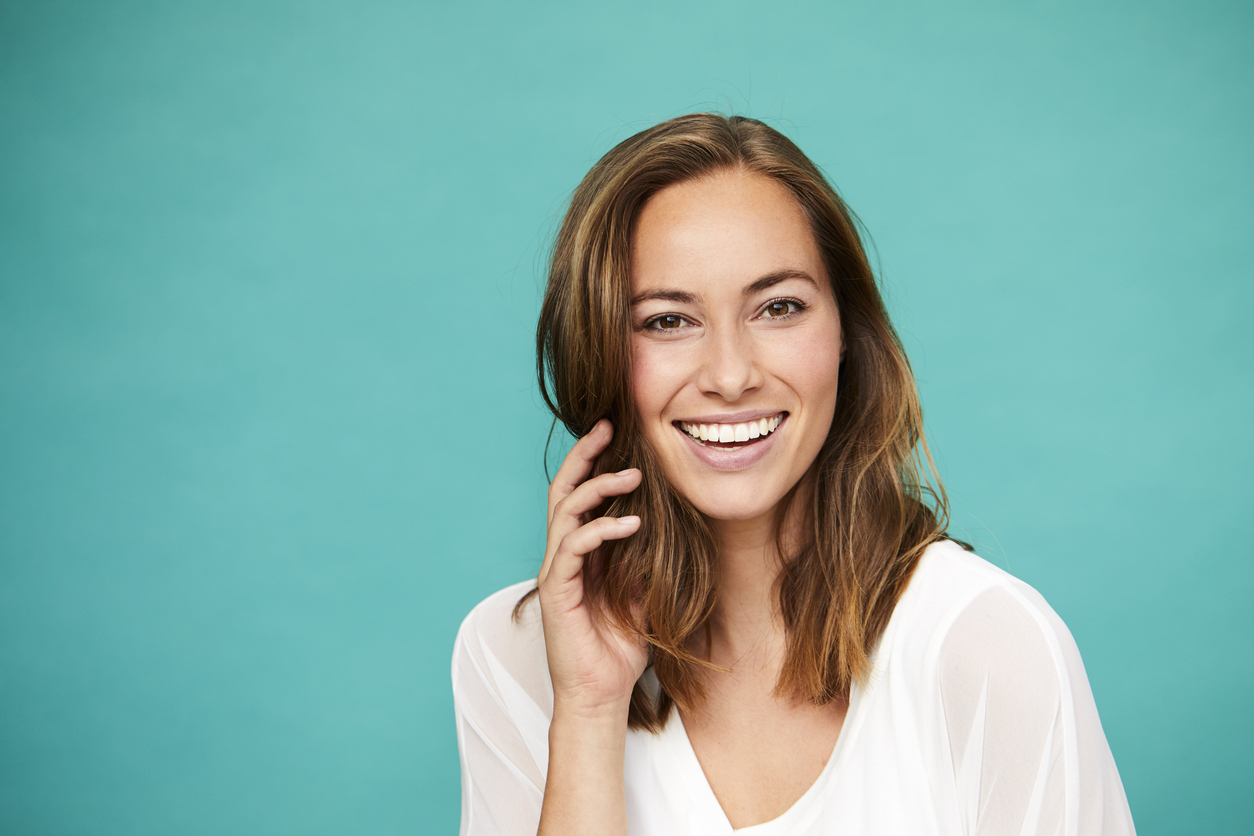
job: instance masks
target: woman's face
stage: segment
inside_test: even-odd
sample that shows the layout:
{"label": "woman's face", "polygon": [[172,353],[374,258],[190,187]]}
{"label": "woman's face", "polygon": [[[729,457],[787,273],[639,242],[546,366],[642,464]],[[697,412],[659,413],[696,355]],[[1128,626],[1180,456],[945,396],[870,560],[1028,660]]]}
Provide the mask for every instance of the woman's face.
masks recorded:
{"label": "woman's face", "polygon": [[708,517],[721,520],[756,520],[769,514],[812,464],[829,430],[836,401],[838,372],[843,349],[839,315],[823,263],[802,208],[784,186],[764,176],[731,169],[706,178],[670,186],[653,197],[642,210],[632,244],[632,306],[633,394],[643,427],[672,485]]}

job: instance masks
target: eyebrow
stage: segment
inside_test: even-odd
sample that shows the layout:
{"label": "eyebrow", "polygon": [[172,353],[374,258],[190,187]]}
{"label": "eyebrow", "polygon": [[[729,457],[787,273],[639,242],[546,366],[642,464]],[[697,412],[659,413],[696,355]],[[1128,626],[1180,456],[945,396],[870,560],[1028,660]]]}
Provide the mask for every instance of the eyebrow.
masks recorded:
{"label": "eyebrow", "polygon": [[[742,296],[752,296],[790,279],[799,279],[808,282],[818,288],[818,283],[807,273],[800,270],[786,268],[766,275],[754,281],[742,290]],[[656,288],[644,292],[633,297],[631,301],[632,306],[648,301],[656,300],[673,302],[679,304],[698,304],[701,300],[698,295],[688,292],[674,289]]]}
{"label": "eyebrow", "polygon": [[818,288],[818,283],[807,273],[800,270],[786,268],[763,276],[746,287],[742,292],[742,296],[751,296],[785,281],[791,279],[798,279],[808,282]]}
{"label": "eyebrow", "polygon": [[632,306],[647,301],[655,300],[668,301],[680,304],[697,304],[701,301],[699,296],[688,292],[671,289],[659,288],[646,291],[633,297],[631,301]]}

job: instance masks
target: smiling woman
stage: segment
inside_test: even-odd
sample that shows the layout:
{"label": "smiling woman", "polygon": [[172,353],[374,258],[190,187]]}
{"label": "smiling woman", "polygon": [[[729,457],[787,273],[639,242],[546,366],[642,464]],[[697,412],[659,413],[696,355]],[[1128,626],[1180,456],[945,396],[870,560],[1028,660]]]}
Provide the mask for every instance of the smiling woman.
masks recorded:
{"label": "smiling woman", "polygon": [[548,548],[537,580],[510,587],[476,606],[460,630],[452,664],[463,783],[462,834],[842,833],[1132,833],[1126,801],[1071,634],[1035,591],[946,538],[945,494],[930,474],[914,380],[885,310],[848,209],[815,166],[784,136],[755,120],[698,114],[666,122],[622,142],[596,165],[577,189],[556,242],[538,333],[540,388],[555,416],[579,439],[549,488]]}
{"label": "smiling woman", "polygon": [[671,186],[649,201],[639,215],[632,252],[632,389],[642,432],[673,488],[710,519],[751,520],[769,517],[815,459],[830,429],[836,402],[839,366],[844,353],[840,317],[823,261],[799,204],[783,186],[767,177],[736,169]]}

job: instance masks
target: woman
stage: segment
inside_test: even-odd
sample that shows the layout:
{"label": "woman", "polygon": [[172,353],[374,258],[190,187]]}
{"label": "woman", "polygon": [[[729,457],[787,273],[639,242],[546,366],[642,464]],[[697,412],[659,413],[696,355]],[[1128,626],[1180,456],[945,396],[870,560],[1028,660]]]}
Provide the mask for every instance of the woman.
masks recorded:
{"label": "woman", "polygon": [[462,834],[874,833],[1132,833],[1130,814],[1075,645],[1063,624],[1035,591],[946,538],[944,493],[924,480],[921,414],[909,366],[885,312],[850,213],[816,167],[786,137],[755,120],[698,114],[668,121],[620,143],[579,185],[558,235],[538,331],[540,387],[554,415],[579,437],[550,487],[547,553],[537,583],[515,585],[485,600],[466,618],[454,649],[453,678],[463,770]]}

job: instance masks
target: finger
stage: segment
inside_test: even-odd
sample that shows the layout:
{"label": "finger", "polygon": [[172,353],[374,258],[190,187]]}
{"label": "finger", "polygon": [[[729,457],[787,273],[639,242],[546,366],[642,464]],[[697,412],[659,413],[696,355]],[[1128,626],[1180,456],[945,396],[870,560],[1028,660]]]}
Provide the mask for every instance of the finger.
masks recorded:
{"label": "finger", "polygon": [[600,419],[588,433],[577,441],[565,458],[551,484],[549,494],[549,506],[550,516],[554,505],[570,493],[585,480],[592,471],[597,457],[605,450],[613,436],[613,425],[606,419]]}
{"label": "finger", "polygon": [[642,478],[641,471],[635,468],[629,468],[618,472],[603,474],[584,482],[562,499],[555,503],[550,524],[550,528],[560,528],[566,523],[573,521],[576,527],[581,524],[583,516],[600,506],[607,498],[627,494],[639,486]]}
{"label": "finger", "polygon": [[640,525],[640,517],[632,515],[619,518],[602,517],[592,521],[563,537],[552,558],[541,571],[538,581],[543,585],[549,579],[548,587],[561,586],[572,582],[582,572],[584,558],[607,541],[625,538],[636,532]]}
{"label": "finger", "polygon": [[613,474],[603,474],[582,484],[566,497],[555,504],[550,514],[545,560],[540,574],[544,574],[562,540],[584,524],[584,515],[592,511],[608,498],[628,493],[639,486],[642,476],[638,469],[629,469]]}

